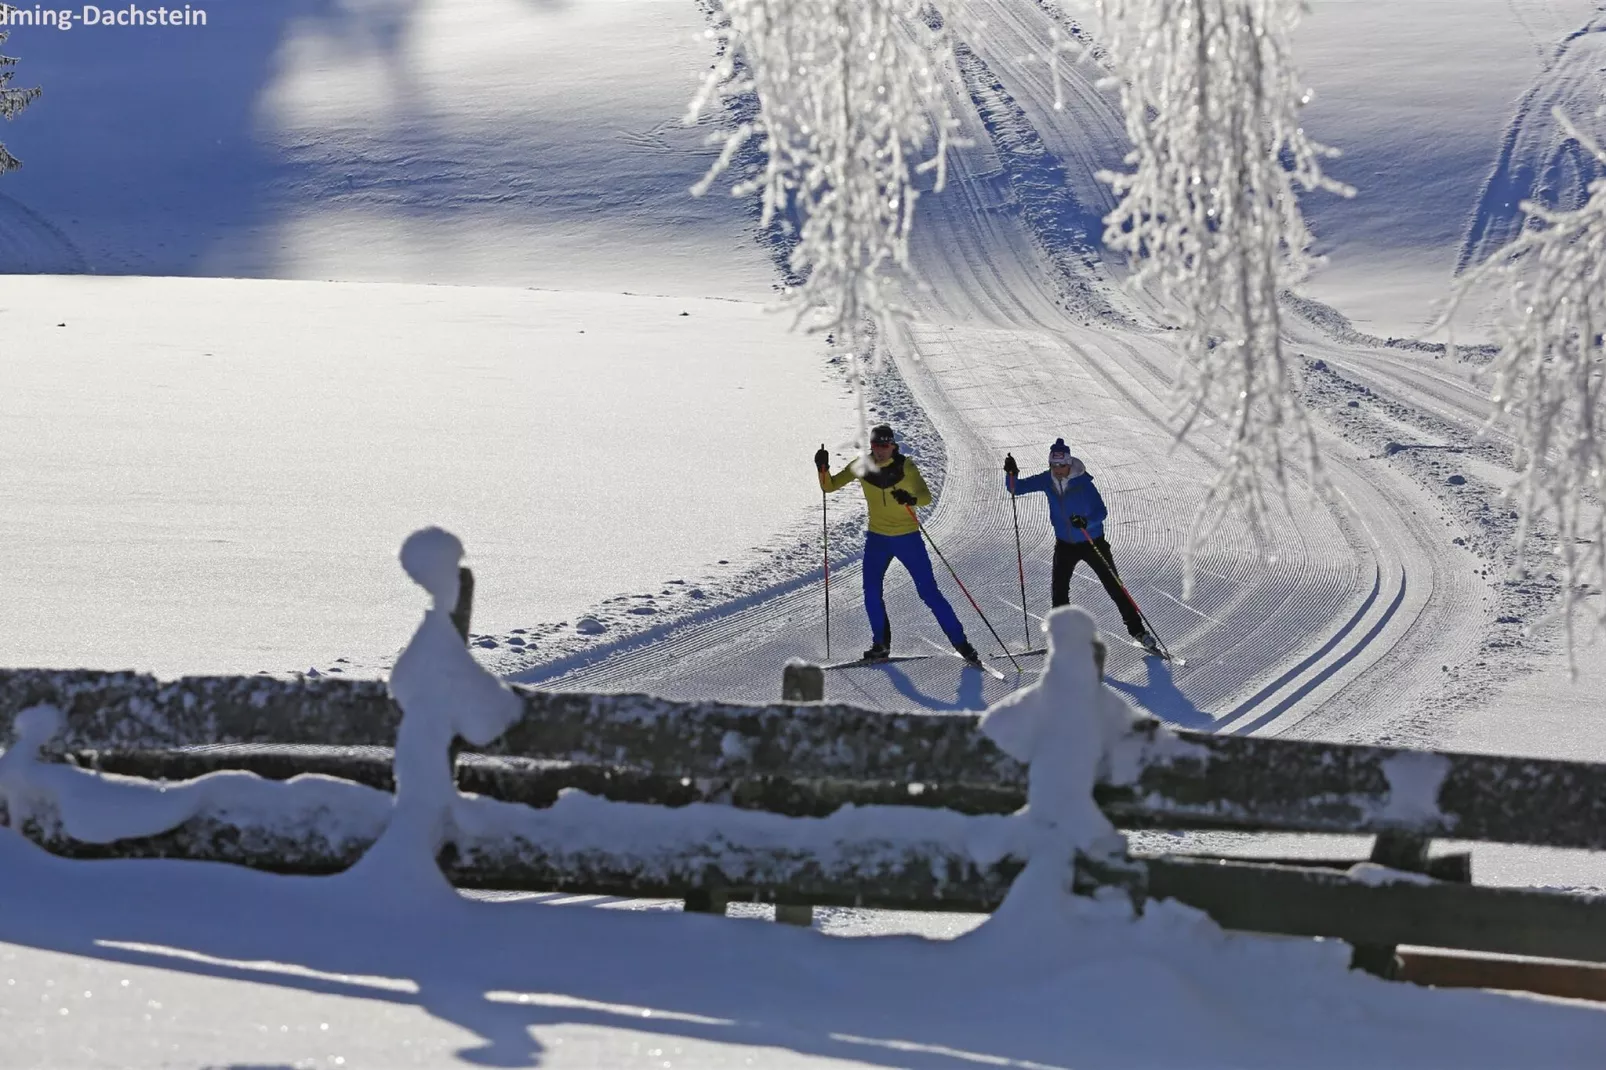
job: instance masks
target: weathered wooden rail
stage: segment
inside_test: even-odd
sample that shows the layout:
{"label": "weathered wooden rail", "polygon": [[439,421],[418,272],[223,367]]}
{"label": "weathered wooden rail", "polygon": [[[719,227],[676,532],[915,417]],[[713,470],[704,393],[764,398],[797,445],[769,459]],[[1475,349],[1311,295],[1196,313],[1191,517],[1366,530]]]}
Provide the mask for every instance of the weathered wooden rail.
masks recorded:
{"label": "weathered wooden rail", "polygon": [[[643,695],[553,693],[518,687],[524,718],[483,753],[456,756],[456,778],[462,791],[531,808],[522,824],[487,835],[460,834],[438,861],[457,885],[684,898],[690,909],[719,910],[738,897],[776,902],[778,919],[806,923],[813,904],[986,912],[1001,902],[1026,853],[1007,836],[984,858],[968,845],[977,821],[1002,820],[1025,804],[1028,771],[978,731],[978,714],[886,713],[821,702],[821,674],[813,667],[790,667],[779,704],[679,703]],[[1606,850],[1606,765],[1176,732],[1146,721],[1117,745],[1093,794],[1118,827],[1317,833],[1376,837],[1371,860],[1256,860],[1171,856],[1080,859],[1073,884],[1083,891],[1117,884],[1137,903],[1171,897],[1204,910],[1226,928],[1348,939],[1360,965],[1386,975],[1398,969],[1394,947],[1402,943],[1606,963],[1606,900],[1544,891],[1473,886],[1468,853],[1428,855],[1434,838]],[[0,670],[0,743],[18,710],[48,702],[66,714],[56,756],[81,767],[148,780],[184,781],[222,770],[246,770],[293,787],[308,772],[385,793],[394,789],[391,747],[401,715],[380,681],[197,676],[167,683],[132,673]],[[75,840],[60,820],[33,812],[14,824],[51,850],[75,857],[164,857],[225,861],[285,872],[332,873],[348,867],[384,827],[372,798],[350,795],[368,822],[330,813],[326,791],[308,798],[289,790],[277,818],[250,825],[202,806],[175,828],[102,845]],[[665,826],[662,843],[647,851],[581,835],[563,799],[572,790],[616,804],[644,804],[701,820]],[[1428,964],[1441,974],[1492,983],[1489,966]],[[473,576],[463,569],[457,628],[467,636]],[[1606,990],[1596,975],[1568,991]],[[899,815],[929,811],[923,824]]]}

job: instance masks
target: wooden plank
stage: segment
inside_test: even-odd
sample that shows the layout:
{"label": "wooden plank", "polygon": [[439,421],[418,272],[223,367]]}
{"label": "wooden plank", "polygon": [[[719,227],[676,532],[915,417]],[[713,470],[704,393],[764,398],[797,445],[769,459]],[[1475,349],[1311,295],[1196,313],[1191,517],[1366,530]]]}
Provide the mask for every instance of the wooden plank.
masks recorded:
{"label": "wooden plank", "polygon": [[[457,757],[457,784],[462,791],[538,807],[551,806],[561,791],[572,788],[615,801],[680,806],[695,802],[723,802],[740,809],[759,810],[790,816],[824,817],[845,806],[901,805],[949,809],[968,814],[1008,814],[1025,804],[1024,792],[1016,789],[963,784],[928,784],[913,794],[906,782],[809,781],[777,776],[718,779],[649,773],[630,768],[466,753]],[[83,767],[153,780],[181,781],[225,769],[250,771],[269,779],[284,780],[304,772],[333,776],[387,791],[394,790],[391,748],[340,748],[253,744],[177,750],[72,752],[71,759]]]}
{"label": "wooden plank", "polygon": [[1355,944],[1412,945],[1590,962],[1606,962],[1606,897],[1436,882],[1368,885],[1331,870],[1263,865],[1229,861],[1160,857],[1142,860],[1148,885],[1135,891],[1152,899],[1172,898],[1205,911],[1223,927],[1247,931],[1336,938]]}
{"label": "wooden plank", "polygon": [[1372,834],[1392,829],[1428,838],[1606,849],[1606,764],[1458,753],[1441,753],[1443,777],[1439,790],[1427,800],[1438,808],[1424,813],[1409,800],[1391,799],[1390,772],[1432,759],[1429,752],[1287,739],[1212,735],[1190,731],[1162,732],[1154,722],[1143,722],[1118,752],[1115,767],[1127,771],[1123,781],[1098,785],[1094,795],[1112,820],[1125,829],[1153,827],[1299,831],[1341,834]]}
{"label": "wooden plank", "polygon": [[[1168,857],[1214,861],[1220,859],[1266,865],[1314,868],[1343,871],[1373,859],[1290,856],[1225,856],[1213,854],[1169,852]],[[1424,873],[1436,880],[1466,884],[1472,881],[1472,855],[1470,851],[1455,851],[1433,856],[1428,859]]]}
{"label": "wooden plank", "polygon": [[[978,732],[979,713],[891,713],[823,703],[755,705],[675,701],[645,695],[545,692],[517,686],[526,715],[485,752],[493,754],[629,768],[665,776],[732,780],[747,777],[1005,786],[1024,791],[1026,770]],[[0,669],[0,726],[8,735],[11,716],[30,705],[50,701],[66,713],[65,748],[105,750],[171,749],[216,744],[313,744],[333,746],[390,746],[400,717],[382,682],[317,678],[282,680],[265,677],[189,677],[167,683],[143,674]]]}
{"label": "wooden plank", "polygon": [[[1096,786],[1095,797],[1116,824],[1125,828],[1184,828],[1372,834],[1392,829],[1425,837],[1606,850],[1606,764],[1467,754],[1435,755],[1391,748],[1167,731],[1146,721],[1119,745],[1111,763],[1116,780]],[[643,695],[593,695],[516,689],[525,702],[526,716],[487,751],[496,755],[567,762],[698,781],[792,784],[811,781],[920,786],[923,791],[978,788],[1024,794],[1026,770],[979,733],[975,713],[887,713],[825,703],[754,705],[676,702]],[[399,716],[380,682],[319,678],[283,681],[262,677],[205,677],[166,683],[133,674],[0,670],[0,721],[33,702],[53,701],[68,714],[67,747],[109,749],[173,748],[213,743],[390,745]],[[1424,763],[1437,766],[1443,778],[1426,799],[1391,797],[1421,792],[1421,783],[1390,783]]]}
{"label": "wooden plank", "polygon": [[[800,857],[784,848],[722,849],[713,865],[708,854],[692,852],[673,857],[656,856],[647,867],[638,854],[600,850],[565,852],[518,842],[474,844],[464,851],[449,846],[438,861],[453,885],[468,889],[550,891],[638,898],[681,898],[690,910],[722,914],[728,901],[747,901],[932,911],[989,912],[1001,902],[1021,864],[1009,860],[982,868],[964,856],[913,846],[890,855],[883,849],[858,850],[855,844],[840,844],[829,862]],[[75,859],[154,858],[231,863],[274,873],[320,875],[343,871],[359,858],[367,842],[335,847],[317,833],[243,827],[202,815],[162,835],[95,845],[67,839],[33,821],[23,823],[22,834],[55,854]]]}
{"label": "wooden plank", "polygon": [[1606,967],[1592,964],[1523,958],[1496,957],[1408,948],[1397,951],[1402,964],[1399,979],[1420,985],[1438,987],[1466,987],[1528,992],[1563,998],[1606,1002]]}

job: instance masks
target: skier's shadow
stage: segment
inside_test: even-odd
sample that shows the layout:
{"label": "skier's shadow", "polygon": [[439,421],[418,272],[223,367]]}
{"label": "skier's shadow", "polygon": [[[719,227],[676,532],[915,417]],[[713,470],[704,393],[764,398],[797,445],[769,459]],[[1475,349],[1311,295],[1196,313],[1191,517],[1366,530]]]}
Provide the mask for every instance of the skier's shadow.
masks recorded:
{"label": "skier's shadow", "polygon": [[[989,677],[981,671],[958,662],[955,658],[955,667],[959,670],[960,680],[953,700],[949,701],[932,696],[921,690],[904,670],[895,666],[886,666],[885,670],[889,681],[898,693],[923,709],[961,711],[985,709],[990,704],[984,694],[984,683]],[[937,655],[935,660],[942,659],[943,655]]]}
{"label": "skier's shadow", "polygon": [[1216,719],[1210,714],[1199,709],[1175,684],[1171,664],[1159,657],[1144,657],[1148,678],[1146,685],[1138,685],[1107,677],[1106,682],[1109,686],[1134,698],[1146,709],[1169,723],[1182,728],[1212,728]]}

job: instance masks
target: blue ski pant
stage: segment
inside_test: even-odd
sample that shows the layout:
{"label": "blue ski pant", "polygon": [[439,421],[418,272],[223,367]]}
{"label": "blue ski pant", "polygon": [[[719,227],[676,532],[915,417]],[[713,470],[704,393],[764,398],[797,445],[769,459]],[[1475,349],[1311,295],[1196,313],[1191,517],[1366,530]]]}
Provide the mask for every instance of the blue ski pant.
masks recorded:
{"label": "blue ski pant", "polygon": [[883,595],[884,578],[892,560],[900,560],[911,577],[917,592],[932,612],[949,641],[956,645],[965,642],[965,632],[952,607],[938,586],[921,533],[917,531],[896,536],[867,531],[863,568],[864,601],[874,641],[890,644],[890,626]]}

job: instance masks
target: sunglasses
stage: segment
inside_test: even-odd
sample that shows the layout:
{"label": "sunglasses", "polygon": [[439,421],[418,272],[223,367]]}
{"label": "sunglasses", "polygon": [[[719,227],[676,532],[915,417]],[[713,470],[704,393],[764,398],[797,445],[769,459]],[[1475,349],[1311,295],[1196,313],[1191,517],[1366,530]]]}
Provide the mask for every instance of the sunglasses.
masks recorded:
{"label": "sunglasses", "polygon": [[894,440],[890,439],[873,439],[871,443],[872,447],[883,446],[889,446],[894,445]]}

